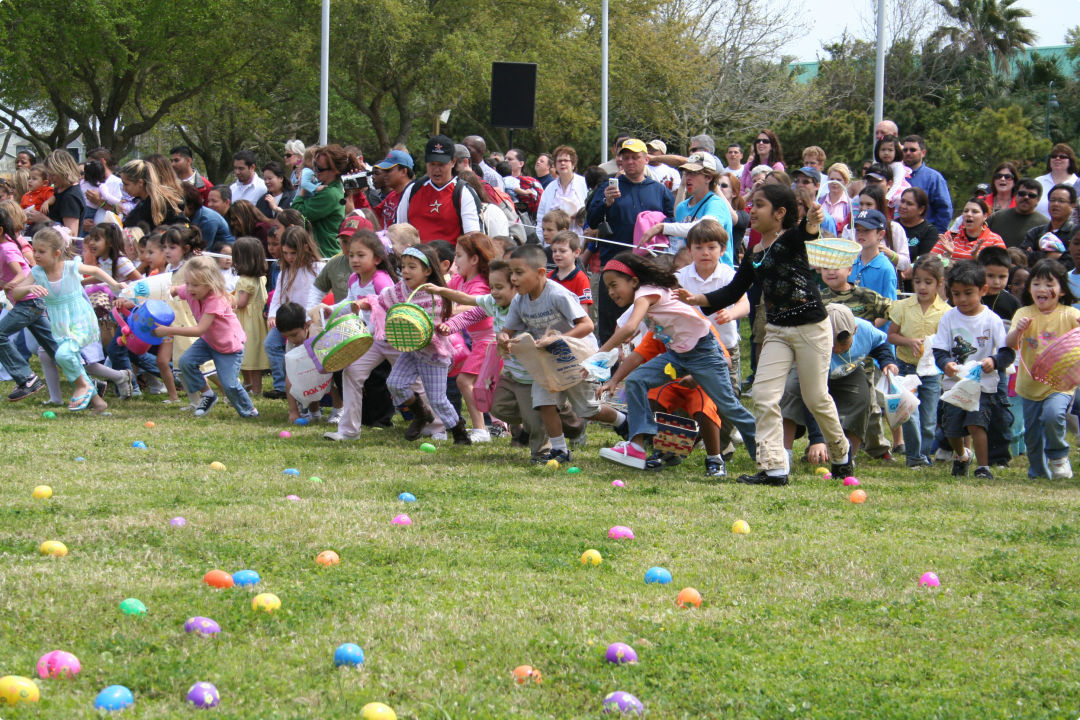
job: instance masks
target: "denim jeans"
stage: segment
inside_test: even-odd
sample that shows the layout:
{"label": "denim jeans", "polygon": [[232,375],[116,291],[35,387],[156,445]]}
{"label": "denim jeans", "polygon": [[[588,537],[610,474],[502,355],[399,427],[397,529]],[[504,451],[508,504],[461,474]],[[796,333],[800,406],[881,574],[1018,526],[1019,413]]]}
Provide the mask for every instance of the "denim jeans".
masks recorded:
{"label": "denim jeans", "polygon": [[732,423],[739,429],[751,459],[756,459],[756,434],[755,417],[736,399],[730,380],[729,370],[713,334],[709,331],[694,348],[684,353],[669,350],[633,370],[625,381],[627,404],[627,415],[631,438],[641,434],[656,435],[657,427],[648,399],[648,390],[670,381],[664,370],[669,362],[680,376],[690,374],[715,404],[723,421]]}
{"label": "denim jeans", "polygon": [[23,385],[30,377],[32,372],[23,354],[17,349],[15,341],[22,333],[22,329],[28,329],[43,349],[51,356],[55,356],[57,344],[51,332],[51,326],[45,314],[45,305],[42,299],[32,299],[15,303],[12,309],[4,314],[0,321],[0,362],[18,385]]}
{"label": "denim jeans", "polygon": [[1042,401],[1035,401],[1024,398],[1023,403],[1025,430],[1025,440],[1029,464],[1028,477],[1050,477],[1047,461],[1059,459],[1068,456],[1069,448],[1066,435],[1065,416],[1073,400],[1072,394],[1054,392]]}
{"label": "denim jeans", "polygon": [[264,342],[264,348],[270,361],[273,386],[274,390],[285,392],[286,388],[286,381],[284,359],[286,343],[280,332],[275,327],[270,329]]}
{"label": "denim jeans", "polygon": [[119,370],[131,369],[134,361],[136,374],[145,373],[155,376],[160,375],[155,356],[149,352],[142,355],[133,354],[125,345],[120,345],[118,341],[122,334],[117,333],[105,348],[105,353],[109,360],[112,368]]}
{"label": "denim jeans", "polygon": [[199,338],[180,358],[180,366],[185,388],[190,393],[200,392],[207,384],[199,367],[208,360],[213,360],[219,381],[234,408],[243,417],[250,416],[255,409],[249,396],[238,379],[244,350],[234,353],[222,353],[215,350],[203,339]]}
{"label": "denim jeans", "polygon": [[[922,384],[914,391],[920,403],[917,411],[902,426],[907,462],[917,461],[921,456],[928,459],[932,450],[937,422],[938,405],[941,394],[941,375],[919,376]],[[898,367],[901,375],[909,375],[916,372],[916,367],[902,361],[898,361]]]}

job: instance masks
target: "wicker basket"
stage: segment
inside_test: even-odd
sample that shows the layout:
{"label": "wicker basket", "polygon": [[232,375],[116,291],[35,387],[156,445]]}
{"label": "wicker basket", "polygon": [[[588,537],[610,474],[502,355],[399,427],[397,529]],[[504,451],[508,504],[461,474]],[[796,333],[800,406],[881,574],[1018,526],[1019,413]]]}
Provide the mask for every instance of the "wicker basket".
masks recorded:
{"label": "wicker basket", "polygon": [[828,238],[814,241],[809,241],[805,244],[810,267],[830,269],[842,269],[852,266],[862,249],[859,244],[848,240],[837,238]]}
{"label": "wicker basket", "polygon": [[655,418],[658,428],[653,440],[654,449],[675,455],[684,459],[689,456],[695,445],[698,435],[698,424],[693,419],[671,414],[656,412]]}
{"label": "wicker basket", "polygon": [[1048,385],[1058,392],[1070,392],[1080,384],[1080,327],[1066,333],[1049,344],[1038,356],[1029,371],[1034,380]]}
{"label": "wicker basket", "polygon": [[350,303],[341,303],[334,311],[328,319],[322,331],[313,339],[308,341],[310,352],[317,365],[326,373],[332,373],[343,369],[367,352],[373,343],[373,338],[360,316],[349,311]]}
{"label": "wicker basket", "polygon": [[412,298],[420,288],[416,288],[409,296],[406,302],[396,304],[389,308],[386,315],[384,330],[387,342],[396,349],[404,352],[417,351],[427,346],[432,341],[434,330],[434,324],[432,318],[424,308],[411,302]]}

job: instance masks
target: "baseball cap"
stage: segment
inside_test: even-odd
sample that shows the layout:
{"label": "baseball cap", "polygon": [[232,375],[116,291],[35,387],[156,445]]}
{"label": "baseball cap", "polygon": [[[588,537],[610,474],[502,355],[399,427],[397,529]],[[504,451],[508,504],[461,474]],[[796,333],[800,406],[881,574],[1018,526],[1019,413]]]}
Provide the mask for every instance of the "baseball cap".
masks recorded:
{"label": "baseball cap", "polygon": [[715,156],[710,153],[701,152],[697,152],[692,154],[688,157],[687,162],[680,166],[680,170],[685,170],[693,172],[699,172],[703,170],[708,170],[714,173],[718,172],[719,168],[719,164]]}
{"label": "baseball cap", "polygon": [[339,227],[338,236],[347,238],[353,236],[357,230],[361,229],[373,231],[374,229],[369,220],[361,215],[354,214],[346,217]]}
{"label": "baseball cap", "polygon": [[886,219],[884,214],[874,208],[869,210],[863,210],[859,211],[854,221],[855,226],[865,228],[863,229],[880,230],[886,228]]}
{"label": "baseball cap", "polygon": [[441,134],[431,137],[428,141],[425,148],[425,162],[449,163],[453,161],[454,142],[448,137]]}
{"label": "baseball cap", "polygon": [[653,139],[647,143],[647,149],[650,150],[655,151],[661,154],[666,154],[667,150],[667,146],[662,140],[658,139]]}
{"label": "baseball cap", "polygon": [[1039,249],[1042,251],[1052,251],[1065,253],[1066,249],[1061,239],[1051,233],[1048,232],[1039,239]]}
{"label": "baseball cap", "polygon": [[826,306],[827,313],[832,327],[832,335],[835,343],[837,336],[844,332],[850,335],[854,335],[856,328],[856,323],[852,311],[845,305],[837,303],[831,303]]}
{"label": "baseball cap", "polygon": [[399,150],[391,150],[385,158],[374,166],[382,170],[389,170],[395,166],[400,165],[412,169],[414,168],[414,162],[411,156],[407,152]]}
{"label": "baseball cap", "polygon": [[454,144],[454,160],[463,159],[471,159],[471,154],[469,150],[465,145],[461,144]]}
{"label": "baseball cap", "polygon": [[620,155],[624,151],[647,153],[648,148],[640,139],[634,138],[628,138],[621,143],[619,150]]}
{"label": "baseball cap", "polygon": [[811,178],[815,183],[820,184],[822,176],[820,170],[811,166],[806,166],[800,168],[792,173],[793,176],[797,176],[802,175]]}

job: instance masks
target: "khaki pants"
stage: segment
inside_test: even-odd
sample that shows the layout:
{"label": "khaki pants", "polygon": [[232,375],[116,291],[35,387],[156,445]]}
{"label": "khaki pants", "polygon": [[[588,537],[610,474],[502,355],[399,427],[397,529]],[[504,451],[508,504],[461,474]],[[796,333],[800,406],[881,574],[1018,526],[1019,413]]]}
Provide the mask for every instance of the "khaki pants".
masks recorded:
{"label": "khaki pants", "polygon": [[[730,359],[730,366],[729,373],[736,398],[741,398],[740,357],[741,353],[739,345],[735,345],[727,348]],[[734,425],[721,416],[720,437],[720,446],[724,454],[734,451],[734,446],[730,439],[735,429]]]}
{"label": "khaki pants", "polygon": [[797,366],[803,403],[816,419],[826,440],[830,457],[834,463],[848,453],[849,445],[839,421],[835,405],[828,391],[827,379],[833,339],[830,322],[827,318],[817,323],[790,327],[768,324],[758,361],[752,394],[755,402],[755,413],[757,424],[757,463],[760,470],[775,470],[787,468],[788,461],[783,442],[783,428],[780,404],[789,371],[793,364]]}
{"label": "khaki pants", "polygon": [[[529,437],[531,455],[536,456],[551,449],[550,444],[539,410],[533,407],[532,394],[532,385],[518,382],[507,373],[502,373],[493,398],[491,415],[510,424],[522,424]],[[585,424],[569,408],[564,401],[560,407],[560,417],[563,423],[564,432],[568,438],[578,437],[584,432]]]}

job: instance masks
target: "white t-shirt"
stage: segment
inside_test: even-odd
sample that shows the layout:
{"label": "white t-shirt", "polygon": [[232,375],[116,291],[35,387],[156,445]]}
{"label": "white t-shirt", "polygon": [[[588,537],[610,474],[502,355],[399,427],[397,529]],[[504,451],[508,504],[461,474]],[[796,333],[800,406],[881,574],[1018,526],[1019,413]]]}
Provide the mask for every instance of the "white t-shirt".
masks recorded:
{"label": "white t-shirt", "polygon": [[[960,365],[971,360],[980,361],[997,353],[1006,343],[1006,332],[1001,318],[986,306],[982,306],[979,315],[967,316],[954,307],[944,313],[932,342],[932,348],[936,350],[945,350],[949,352],[953,361]],[[995,393],[998,385],[998,372],[991,372],[982,374],[981,383],[982,393]],[[943,377],[943,389],[949,389],[959,381],[957,377]]]}
{"label": "white t-shirt", "polygon": [[[731,283],[735,275],[735,269],[722,262],[718,262],[712,274],[704,279],[699,275],[693,263],[674,273],[677,279],[682,287],[695,294],[705,294],[726,286]],[[721,324],[717,323],[714,315],[708,317],[717,329],[721,340],[727,348],[737,347],[739,341],[737,321],[731,321]]]}
{"label": "white t-shirt", "polygon": [[681,176],[678,170],[665,164],[661,163],[657,165],[648,165],[649,169],[653,172],[654,179],[664,185],[674,194],[679,188],[681,181]]}

